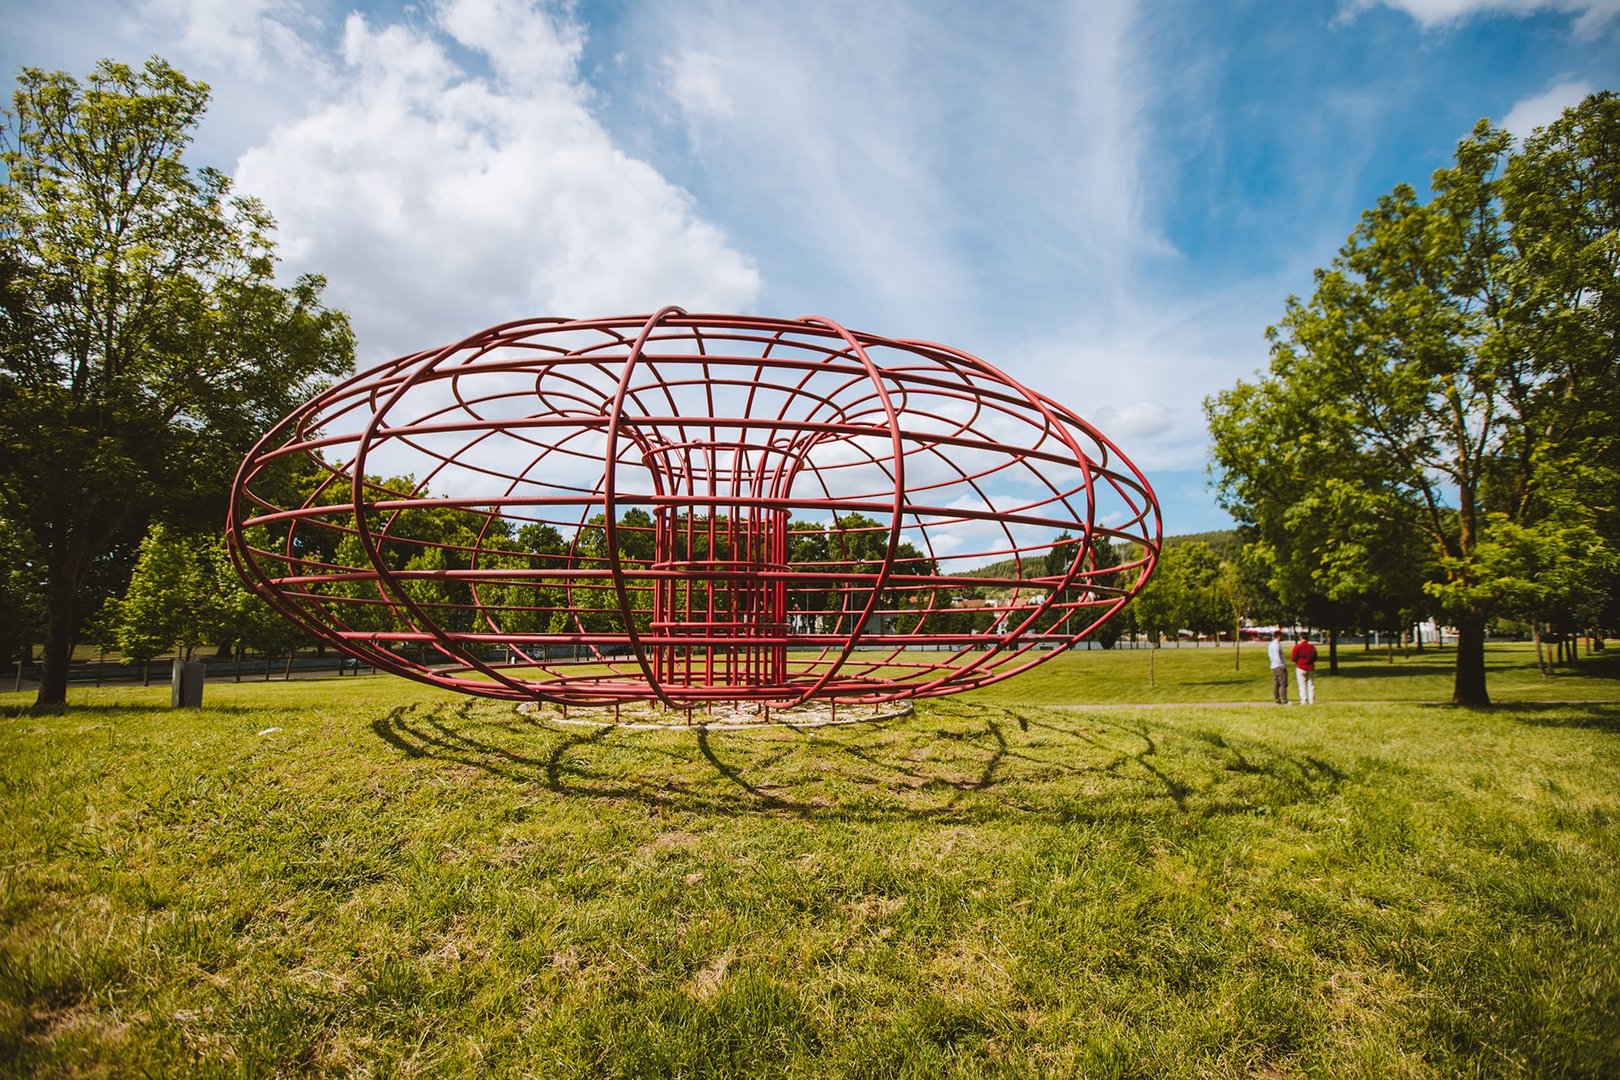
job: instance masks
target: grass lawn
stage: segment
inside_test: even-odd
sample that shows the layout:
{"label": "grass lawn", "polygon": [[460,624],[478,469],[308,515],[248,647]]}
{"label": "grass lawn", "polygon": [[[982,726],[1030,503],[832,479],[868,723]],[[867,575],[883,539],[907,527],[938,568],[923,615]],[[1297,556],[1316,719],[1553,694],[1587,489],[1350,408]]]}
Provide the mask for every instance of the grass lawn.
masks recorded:
{"label": "grass lawn", "polygon": [[[1080,650],[1061,655],[1024,674],[975,694],[971,699],[1008,705],[1092,703],[1118,704],[1270,702],[1272,685],[1264,644],[1244,644],[1234,665],[1233,646],[1204,644],[1162,647],[1152,658],[1148,649]],[[1328,674],[1327,647],[1321,646],[1317,684],[1317,703],[1443,703],[1451,700],[1456,654],[1452,647],[1402,651],[1367,650],[1360,643],[1339,646],[1340,674]],[[1620,702],[1620,648],[1610,647],[1547,679],[1538,675],[1531,644],[1492,644],[1487,651],[1487,688],[1496,703],[1610,700]],[[1298,691],[1290,674],[1289,697],[1294,700]]]}
{"label": "grass lawn", "polygon": [[978,694],[921,704],[914,716],[881,726],[795,731],[635,733],[545,727],[502,704],[463,699],[384,677],[209,685],[204,710],[168,711],[166,687],[75,690],[68,712],[33,716],[26,695],[0,695],[0,1075],[212,1075],[723,1076],[1620,1076],[1620,704],[1620,648],[1542,681],[1522,648],[1492,649],[1491,710],[1449,708],[1451,650],[1396,659],[1345,648],[1343,675],[1321,678],[1317,709],[1271,707],[1262,649],[1246,649],[1234,676],[1231,648],[1161,649],[1149,689],[1146,652],[1079,652]]}

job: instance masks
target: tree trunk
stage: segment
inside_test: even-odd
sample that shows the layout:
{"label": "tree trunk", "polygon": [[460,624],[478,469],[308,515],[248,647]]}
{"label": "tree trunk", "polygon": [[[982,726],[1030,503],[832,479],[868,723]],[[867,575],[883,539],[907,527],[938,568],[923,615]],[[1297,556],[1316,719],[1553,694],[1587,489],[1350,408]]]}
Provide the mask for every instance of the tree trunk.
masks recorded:
{"label": "tree trunk", "polygon": [[1453,703],[1466,706],[1485,706],[1491,704],[1487,692],[1484,651],[1485,615],[1484,610],[1472,609],[1461,614],[1458,619],[1458,636]]}
{"label": "tree trunk", "polygon": [[1549,673],[1546,661],[1539,619],[1532,619],[1532,637],[1534,642],[1539,675],[1543,678],[1547,678]]}
{"label": "tree trunk", "polygon": [[1328,635],[1329,673],[1336,676],[1339,672],[1337,651],[1338,637],[1338,628],[1329,628]]}
{"label": "tree trunk", "polygon": [[1154,658],[1157,650],[1157,646],[1156,642],[1150,639],[1148,647],[1150,658],[1149,668],[1150,682],[1150,690],[1156,686],[1155,681]]}
{"label": "tree trunk", "polygon": [[61,583],[53,580],[48,591],[47,624],[41,660],[40,686],[36,697],[35,708],[49,708],[65,704],[73,645],[76,583]]}

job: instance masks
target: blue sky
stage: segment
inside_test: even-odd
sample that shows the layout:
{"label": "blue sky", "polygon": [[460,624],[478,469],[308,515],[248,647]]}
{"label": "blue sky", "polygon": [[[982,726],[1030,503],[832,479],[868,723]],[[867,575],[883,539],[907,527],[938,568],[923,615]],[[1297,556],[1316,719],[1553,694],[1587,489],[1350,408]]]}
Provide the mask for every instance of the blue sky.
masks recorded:
{"label": "blue sky", "polygon": [[520,316],[617,314],[677,303],[694,310],[826,315],[859,330],[937,340],[974,352],[1090,419],[1149,472],[1172,535],[1226,524],[1205,485],[1202,399],[1265,365],[1264,329],[1346,238],[1360,211],[1399,182],[1421,188],[1481,116],[1524,134],[1588,92],[1620,83],[1620,0],[1333,0],[1295,3],[779,2],[772,0],[605,0],[570,5],[509,0],[346,4],[322,0],[4,0],[0,63],[84,72],[102,55],[135,63],[157,53],[214,87],[214,104],[194,147],[196,162],[220,166],[275,213],[286,272],[325,272],[331,301],[352,312],[365,365]]}

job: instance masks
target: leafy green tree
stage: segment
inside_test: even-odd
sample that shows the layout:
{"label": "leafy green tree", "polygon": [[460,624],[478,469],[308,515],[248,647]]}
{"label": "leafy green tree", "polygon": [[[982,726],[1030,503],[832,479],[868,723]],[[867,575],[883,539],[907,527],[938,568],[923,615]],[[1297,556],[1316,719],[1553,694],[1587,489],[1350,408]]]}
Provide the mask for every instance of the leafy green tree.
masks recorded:
{"label": "leafy green tree", "polygon": [[[1098,590],[1111,590],[1120,588],[1120,572],[1104,572],[1121,565],[1130,545],[1116,544],[1099,535],[1092,539],[1092,568],[1095,572],[1091,582]],[[1112,649],[1125,629],[1121,619],[1116,617],[1110,619],[1094,631],[1092,637],[1103,649]]]}
{"label": "leafy green tree", "polygon": [[1126,609],[1138,630],[1145,632],[1155,647],[1164,636],[1179,637],[1179,631],[1184,628],[1199,634],[1216,634],[1230,624],[1229,603],[1223,591],[1223,562],[1206,541],[1182,541],[1165,543],[1160,553],[1156,569],[1143,590]]}
{"label": "leafy green tree", "polygon": [[1151,646],[1157,648],[1162,638],[1177,632],[1179,625],[1180,598],[1179,593],[1180,580],[1166,571],[1164,554],[1153,575],[1128,608],[1133,616],[1135,628],[1146,636]]}
{"label": "leafy green tree", "polygon": [[[450,567],[450,562],[443,547],[431,546],[424,548],[409,560],[404,568],[400,586],[401,591],[420,607],[432,624],[449,631],[471,629],[465,624],[467,612],[464,607],[458,606],[455,592],[465,592],[465,586],[452,586],[445,576]],[[418,648],[418,657],[423,663],[428,662],[426,645]]]}
{"label": "leafy green tree", "polygon": [[149,659],[173,648],[189,659],[201,644],[221,646],[223,656],[234,652],[239,661],[247,648],[270,657],[287,654],[308,638],[303,630],[280,615],[246,586],[229,560],[223,535],[212,533],[183,536],[158,523],[144,540],[125,596],[109,599],[95,625],[103,646],[122,650],[126,660],[143,663],[143,680]]}
{"label": "leafy green tree", "polygon": [[[1080,541],[1065,530],[1056,537],[1052,548],[1045,557],[1042,569],[1044,576],[1049,579],[1059,579],[1068,574],[1077,557],[1081,555]],[[1078,599],[1079,589],[1072,586],[1068,589],[1059,590],[1058,601],[1071,603]],[[1086,567],[1082,566],[1079,571],[1083,573]]]}
{"label": "leafy green tree", "polygon": [[1337,645],[1340,632],[1347,625],[1376,626],[1399,629],[1428,614],[1434,605],[1424,588],[1438,576],[1439,570],[1408,503],[1384,490],[1370,489],[1352,479],[1325,476],[1286,512],[1290,556],[1278,564],[1285,570],[1278,580],[1284,592],[1296,599],[1295,609],[1307,623],[1327,629],[1329,671],[1338,673]]}
{"label": "leafy green tree", "polygon": [[1254,604],[1254,576],[1252,572],[1246,573],[1246,568],[1241,557],[1237,559],[1223,559],[1220,564],[1217,591],[1229,614],[1232,631],[1234,671],[1240,670],[1242,633],[1242,625]]}
{"label": "leafy green tree", "polygon": [[[247,648],[262,650],[265,639],[273,633],[297,630],[247,586],[231,563],[223,536],[206,538],[200,546],[205,568],[213,590],[213,632],[210,639],[221,648],[221,656],[235,656],[238,664],[237,678],[240,682],[240,666]],[[272,620],[279,626],[270,626]]]}
{"label": "leafy green tree", "polygon": [[1437,568],[1422,527],[1423,510],[1406,492],[1367,482],[1353,430],[1323,400],[1310,379],[1292,377],[1293,369],[1285,364],[1282,373],[1255,383],[1241,383],[1206,402],[1221,502],[1242,522],[1249,539],[1243,550],[1252,591],[1269,596],[1268,615],[1275,622],[1299,622],[1327,628],[1329,669],[1336,672],[1338,630],[1351,624],[1397,627],[1424,602],[1423,584]]}
{"label": "leafy green tree", "polygon": [[[1135,554],[1135,547],[1128,543],[1113,543],[1103,533],[1094,533],[1091,539],[1087,562],[1082,568],[1083,577],[1059,597],[1060,602],[1078,602],[1083,604],[1064,626],[1077,632],[1093,622],[1126,585],[1127,572],[1116,569]],[[1041,568],[1047,578],[1059,577],[1067,572],[1077,554],[1080,541],[1065,531],[1057,537]],[[1087,640],[1096,642],[1104,649],[1112,649],[1123,634],[1141,629],[1134,617],[1134,604],[1096,628]]]}
{"label": "leafy green tree", "polygon": [[[542,578],[537,582],[526,580],[519,588],[521,595],[513,596],[509,591],[507,602],[520,601],[513,606],[535,609],[520,616],[513,625],[521,632],[560,633],[568,629],[566,589],[559,579]],[[524,553],[522,567],[532,569],[563,569],[568,560],[568,545],[559,530],[549,524],[531,523],[516,530],[515,547]]]}
{"label": "leafy green tree", "polygon": [[109,601],[98,621],[104,635],[123,654],[124,663],[140,663],[146,683],[150,660],[166,652],[177,651],[189,660],[195,648],[211,638],[218,625],[216,588],[207,571],[198,540],[180,536],[164,524],[155,523],[142,542],[128,587],[121,598]]}
{"label": "leafy green tree", "polygon": [[1505,389],[1517,410],[1527,416],[1536,442],[1517,455],[1492,459],[1492,485],[1502,493],[1491,508],[1512,521],[1587,524],[1612,543],[1620,534],[1620,383],[1615,370],[1620,359],[1620,129],[1620,96],[1608,91],[1594,95],[1527,139],[1521,151],[1508,159],[1500,185],[1503,215],[1510,222],[1514,257],[1508,264],[1515,287],[1526,377],[1511,380]]}
{"label": "leafy green tree", "polygon": [[1185,627],[1198,636],[1214,636],[1231,623],[1230,605],[1224,593],[1222,560],[1208,544],[1201,541],[1167,545],[1161,569],[1175,580],[1177,604],[1174,608],[1179,627]]}
{"label": "leafy green tree", "polygon": [[255,594],[244,589],[239,592],[228,592],[227,599],[234,601],[226,610],[230,632],[233,636],[239,664],[244,653],[250,651],[265,657],[264,681],[269,681],[272,661],[280,656],[287,659],[283,676],[290,676],[292,659],[297,649],[309,641],[308,635],[299,627],[285,618]]}
{"label": "leafy green tree", "polygon": [[[360,602],[331,606],[330,611],[349,630],[368,633],[411,632],[423,629],[400,597],[418,605],[433,624],[455,633],[489,629],[475,622],[472,588],[462,571],[471,569],[473,556],[480,544],[496,552],[517,549],[510,523],[480,510],[427,500],[427,504],[400,511],[366,510],[366,523],[383,567],[395,573],[392,585],[371,579],[337,580],[313,587],[316,594]],[[374,566],[356,532],[343,532],[330,558],[312,549],[303,553],[337,570],[369,572]],[[384,480],[368,476],[367,485],[373,498],[383,500],[426,497],[425,487],[407,475]],[[505,556],[490,555],[480,563],[480,570],[518,568],[507,564]],[[488,597],[502,596],[512,583],[498,580],[490,583]],[[345,528],[353,528],[353,510],[335,520]],[[558,547],[555,530],[544,526]]]}
{"label": "leafy green tree", "polygon": [[[1273,329],[1270,375],[1219,395],[1207,404],[1226,504],[1282,550],[1289,536],[1283,517],[1323,524],[1302,494],[1361,493],[1357,514],[1385,515],[1398,538],[1403,529],[1422,537],[1436,571],[1424,585],[1459,631],[1453,699],[1460,704],[1487,704],[1483,646],[1486,621],[1500,590],[1482,562],[1497,525],[1530,525],[1550,512],[1544,495],[1555,486],[1560,463],[1584,462],[1608,506],[1616,493],[1613,438],[1620,344],[1615,229],[1620,207],[1615,167],[1620,118],[1613,95],[1595,95],[1517,150],[1512,136],[1483,122],[1458,147],[1454,166],[1436,171],[1427,204],[1404,184],[1369,209],[1329,269],[1318,271],[1310,299],[1290,298],[1283,320]],[[1331,601],[1345,592],[1346,567],[1330,553],[1312,571],[1319,596]],[[1362,559],[1362,569],[1390,565],[1386,559]]]}
{"label": "leafy green tree", "polygon": [[1530,624],[1541,674],[1548,675],[1551,667],[1543,651],[1544,630],[1549,627],[1570,633],[1595,625],[1620,584],[1620,555],[1595,529],[1584,523],[1562,524],[1550,518],[1529,527],[1502,520],[1494,523],[1489,544],[1481,547],[1482,573],[1500,599],[1499,612],[1525,619]]}
{"label": "leafy green tree", "polygon": [[31,547],[31,538],[0,516],[0,613],[0,660],[15,660],[22,663],[31,658],[32,650],[43,624],[43,584],[38,573],[38,564]]}
{"label": "leafy green tree", "polygon": [[46,589],[45,654],[39,705],[61,704],[80,611],[79,594],[100,555],[156,517],[220,520],[231,474],[251,439],[309,394],[313,380],[345,370],[352,361],[352,337],[345,316],[321,305],[322,279],[310,275],[285,288],[275,285],[271,218],[255,200],[232,196],[229,179],[214,170],[190,170],[181,157],[207,102],[208,90],[156,58],[139,70],[103,60],[83,84],[69,75],[25,68],[0,131],[0,391],[0,513],[24,531],[41,561]]}
{"label": "leafy green tree", "polygon": [[[563,589],[555,580],[541,576],[545,570],[557,566],[556,557],[565,550],[560,534],[551,526],[530,525],[519,531],[517,539],[492,541],[490,550],[478,558],[478,569],[488,571],[511,571],[511,577],[486,578],[473,585],[472,592],[486,613],[487,623],[473,628],[513,635],[536,635],[554,631],[553,620],[558,618],[564,603]],[[539,543],[545,550],[525,546],[524,536]],[[527,653],[533,645],[518,645]]]}

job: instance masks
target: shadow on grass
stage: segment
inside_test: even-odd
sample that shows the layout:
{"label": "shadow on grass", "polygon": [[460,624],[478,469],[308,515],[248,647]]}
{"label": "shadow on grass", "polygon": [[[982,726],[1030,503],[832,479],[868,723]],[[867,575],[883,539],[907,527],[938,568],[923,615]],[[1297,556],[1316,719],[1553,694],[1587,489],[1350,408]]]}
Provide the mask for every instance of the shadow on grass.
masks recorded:
{"label": "shadow on grass", "polygon": [[1531,726],[1588,728],[1620,733],[1620,705],[1610,704],[1575,705],[1552,703],[1512,703],[1493,707],[1512,712],[1518,722]]}
{"label": "shadow on grass", "polygon": [[1318,678],[1349,679],[1399,679],[1417,677],[1434,679],[1449,676],[1454,670],[1454,662],[1435,663],[1419,659],[1413,659],[1390,664],[1381,660],[1350,663],[1341,662],[1338,672],[1331,672],[1324,663],[1318,667]]}
{"label": "shadow on grass", "polygon": [[541,786],[563,797],[634,802],[658,810],[722,813],[760,811],[815,819],[981,821],[1011,818],[1060,822],[1178,815],[1199,816],[1245,813],[1329,795],[1343,775],[1326,763],[1210,733],[1157,729],[1089,714],[1082,718],[1037,709],[1013,710],[985,704],[952,704],[898,723],[803,730],[640,732],[609,727],[564,729],[493,706],[469,704],[398,706],[370,725],[378,738],[408,759],[458,763],[507,782]]}
{"label": "shadow on grass", "polygon": [[91,717],[109,714],[133,714],[151,715],[164,714],[180,717],[208,715],[238,715],[250,713],[262,715],[268,711],[263,707],[243,705],[206,705],[196,708],[174,708],[168,705],[140,703],[80,703],[70,702],[64,705],[43,706],[27,705],[12,705],[0,706],[0,719],[14,719],[36,717],[87,716]]}

